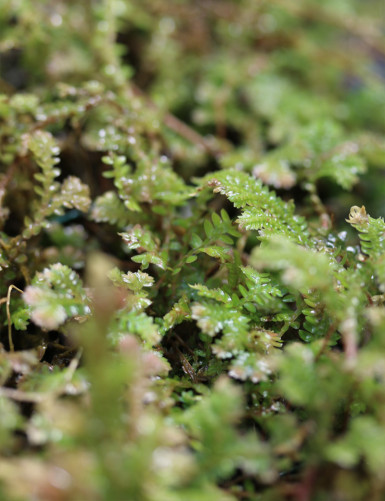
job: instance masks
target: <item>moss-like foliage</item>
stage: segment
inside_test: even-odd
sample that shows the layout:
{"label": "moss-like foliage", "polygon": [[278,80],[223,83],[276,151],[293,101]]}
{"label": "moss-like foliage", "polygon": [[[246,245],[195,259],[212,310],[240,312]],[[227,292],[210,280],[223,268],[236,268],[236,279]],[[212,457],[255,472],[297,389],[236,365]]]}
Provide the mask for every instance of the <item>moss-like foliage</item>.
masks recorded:
{"label": "moss-like foliage", "polygon": [[3,1],[0,15],[0,498],[12,501],[108,501],[263,501],[381,501],[385,495],[385,309],[385,224],[383,218],[385,151],[384,50],[382,1],[250,0],[108,0],[77,2]]}

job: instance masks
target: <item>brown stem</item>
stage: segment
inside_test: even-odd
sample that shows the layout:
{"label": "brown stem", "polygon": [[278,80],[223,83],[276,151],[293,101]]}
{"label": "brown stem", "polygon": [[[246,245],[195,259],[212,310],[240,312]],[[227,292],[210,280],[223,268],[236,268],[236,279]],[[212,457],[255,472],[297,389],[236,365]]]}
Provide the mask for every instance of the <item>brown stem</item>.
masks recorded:
{"label": "brown stem", "polygon": [[324,338],[322,346],[318,354],[316,355],[315,360],[316,361],[318,361],[321,356],[324,352],[327,347],[328,344],[332,335],[335,331],[336,327],[336,325],[334,322],[329,328],[325,337]]}
{"label": "brown stem", "polygon": [[[211,155],[217,157],[221,152],[213,148],[206,139],[185,123],[170,113],[166,112],[163,116],[163,119],[166,126],[184,138],[189,142],[199,147]],[[139,88],[135,84],[131,83],[131,89],[134,94],[135,95],[144,99],[149,106],[154,109],[158,109],[157,105]]]}

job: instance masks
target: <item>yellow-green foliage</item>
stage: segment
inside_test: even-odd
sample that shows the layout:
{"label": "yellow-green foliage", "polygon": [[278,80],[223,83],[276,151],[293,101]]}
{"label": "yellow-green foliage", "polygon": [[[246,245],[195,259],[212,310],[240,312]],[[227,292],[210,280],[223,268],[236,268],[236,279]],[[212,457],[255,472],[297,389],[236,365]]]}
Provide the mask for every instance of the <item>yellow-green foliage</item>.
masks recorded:
{"label": "yellow-green foliage", "polygon": [[381,501],[385,495],[385,337],[385,224],[383,218],[385,152],[384,57],[382,2],[294,0],[101,0],[96,2],[5,0],[0,11],[0,499],[12,501],[232,501],[239,500],[282,501]]}

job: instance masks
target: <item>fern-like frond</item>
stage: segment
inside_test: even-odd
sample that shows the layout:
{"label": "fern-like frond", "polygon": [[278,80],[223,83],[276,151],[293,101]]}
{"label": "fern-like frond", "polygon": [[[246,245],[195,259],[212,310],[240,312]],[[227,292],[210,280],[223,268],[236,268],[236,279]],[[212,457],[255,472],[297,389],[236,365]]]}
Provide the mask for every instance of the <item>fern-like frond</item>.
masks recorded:
{"label": "fern-like frond", "polygon": [[385,252],[385,223],[383,218],[373,218],[368,214],[367,214],[364,206],[361,207],[353,206],[350,210],[349,218],[347,220],[359,233],[362,251],[369,256],[373,257],[377,257]]}
{"label": "fern-like frond", "polygon": [[253,178],[247,173],[231,169],[221,171],[213,175],[206,176],[202,181],[211,187],[213,191],[224,195],[233,203],[235,207],[244,209],[236,221],[240,226],[248,230],[257,230],[262,239],[278,234],[286,236],[296,242],[309,245],[309,233],[305,219],[295,214],[295,208],[293,202],[285,202],[272,191],[263,185],[261,181]]}

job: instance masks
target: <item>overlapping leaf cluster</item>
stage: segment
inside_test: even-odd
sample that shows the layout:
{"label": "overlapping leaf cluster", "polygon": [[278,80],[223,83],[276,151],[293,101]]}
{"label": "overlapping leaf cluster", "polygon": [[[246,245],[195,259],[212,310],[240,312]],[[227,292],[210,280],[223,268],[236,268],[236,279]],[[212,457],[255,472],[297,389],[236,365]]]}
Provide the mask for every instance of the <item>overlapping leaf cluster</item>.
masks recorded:
{"label": "overlapping leaf cluster", "polygon": [[133,500],[137,501],[220,500],[380,500],[384,495],[385,400],[384,381],[385,225],[382,217],[385,157],[383,97],[385,48],[380,37],[379,2],[298,0],[285,2],[161,0],[39,3],[32,8],[29,0],[5,3],[0,14],[0,315],[0,498],[12,500]]}

